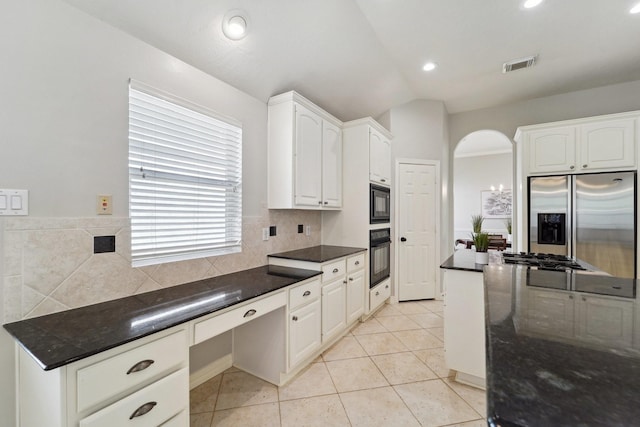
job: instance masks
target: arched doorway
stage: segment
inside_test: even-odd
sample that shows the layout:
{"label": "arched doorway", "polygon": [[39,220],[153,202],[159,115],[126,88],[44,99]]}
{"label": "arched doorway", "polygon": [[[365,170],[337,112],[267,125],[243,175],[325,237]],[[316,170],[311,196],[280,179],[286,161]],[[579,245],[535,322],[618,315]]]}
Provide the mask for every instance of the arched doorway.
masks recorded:
{"label": "arched doorway", "polygon": [[[458,239],[469,239],[472,231],[471,215],[482,215],[484,219],[482,230],[492,234],[501,234],[507,237],[507,221],[515,217],[504,204],[510,193],[513,197],[513,143],[509,138],[500,132],[493,130],[480,130],[471,133],[461,139],[455,147],[453,159],[453,232],[454,242]],[[492,208],[491,201],[499,201],[500,206]]]}

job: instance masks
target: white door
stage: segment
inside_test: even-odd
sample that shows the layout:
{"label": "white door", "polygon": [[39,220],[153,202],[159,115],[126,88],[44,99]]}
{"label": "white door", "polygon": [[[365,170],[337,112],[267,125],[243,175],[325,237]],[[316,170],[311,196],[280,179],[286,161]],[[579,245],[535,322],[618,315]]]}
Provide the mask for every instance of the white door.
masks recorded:
{"label": "white door", "polygon": [[324,343],[326,339],[331,337],[346,327],[346,294],[345,279],[341,278],[322,287],[322,340]]}
{"label": "white door", "polygon": [[307,206],[320,207],[321,203],[321,160],[322,150],[321,146],[322,142],[322,119],[311,111],[297,104],[295,110],[296,116],[295,169],[295,204],[299,206]]}
{"label": "white door", "polygon": [[436,298],[436,274],[438,270],[436,245],[438,244],[436,237],[438,180],[437,165],[400,163],[398,167],[398,230],[397,234],[398,254],[397,262],[398,274],[398,299],[401,301]]}
{"label": "white door", "polygon": [[341,129],[329,122],[323,121],[322,144],[322,196],[323,206],[334,207],[342,207],[342,140]]}

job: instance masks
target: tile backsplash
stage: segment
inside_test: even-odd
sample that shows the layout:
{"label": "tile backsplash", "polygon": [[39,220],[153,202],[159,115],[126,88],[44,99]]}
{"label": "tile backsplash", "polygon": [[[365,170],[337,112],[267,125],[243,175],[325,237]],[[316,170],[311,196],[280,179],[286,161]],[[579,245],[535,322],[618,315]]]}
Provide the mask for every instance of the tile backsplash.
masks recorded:
{"label": "tile backsplash", "polygon": [[[92,304],[229,273],[266,264],[268,254],[312,246],[320,244],[321,213],[313,211],[265,209],[260,217],[243,217],[243,240],[241,253],[135,268],[130,265],[130,234],[129,219],[112,217],[67,218],[15,217],[3,219],[4,234],[3,295],[4,323]],[[116,235],[116,252],[93,254],[93,237],[105,235]],[[262,241],[262,227],[277,226],[277,235]],[[298,232],[298,224],[311,225],[311,236]]]}

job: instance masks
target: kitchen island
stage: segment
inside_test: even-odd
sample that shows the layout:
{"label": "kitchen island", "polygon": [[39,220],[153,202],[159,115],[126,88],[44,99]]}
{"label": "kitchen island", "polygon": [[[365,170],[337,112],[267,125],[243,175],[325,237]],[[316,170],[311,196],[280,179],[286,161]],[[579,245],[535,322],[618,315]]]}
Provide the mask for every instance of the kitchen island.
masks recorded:
{"label": "kitchen island", "polygon": [[489,425],[497,426],[596,425],[618,426],[637,425],[640,418],[640,307],[636,293],[636,280],[618,278],[577,271],[560,272],[531,269],[523,266],[489,265],[484,268],[487,351],[487,400]]}
{"label": "kitchen island", "polygon": [[[483,270],[486,264],[475,264],[475,250],[459,249],[452,254],[440,267],[443,273],[444,293],[444,331],[445,361],[448,368],[455,371],[455,377],[456,381],[481,388],[485,388],[485,351]],[[489,251],[489,265],[498,265],[502,263],[502,256],[500,251]]]}

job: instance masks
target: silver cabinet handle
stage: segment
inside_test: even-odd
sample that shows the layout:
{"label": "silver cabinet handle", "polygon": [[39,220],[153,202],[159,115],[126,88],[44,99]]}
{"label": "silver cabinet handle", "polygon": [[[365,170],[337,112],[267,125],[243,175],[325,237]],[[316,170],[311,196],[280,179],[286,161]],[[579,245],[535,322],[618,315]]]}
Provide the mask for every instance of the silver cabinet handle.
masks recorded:
{"label": "silver cabinet handle", "polygon": [[381,179],[381,182],[386,182],[386,180],[385,179]]}
{"label": "silver cabinet handle", "polygon": [[343,280],[343,284],[347,284],[347,280]]}
{"label": "silver cabinet handle", "polygon": [[360,263],[359,261],[355,261],[355,263],[353,263],[357,266],[361,264]]}
{"label": "silver cabinet handle", "polygon": [[570,167],[571,170],[575,169],[575,167],[576,166],[572,165]]}
{"label": "silver cabinet handle", "polygon": [[385,289],[389,289],[389,285],[387,285],[386,284]]}
{"label": "silver cabinet handle", "polygon": [[569,295],[569,299],[573,299],[574,298],[573,295]]}
{"label": "silver cabinet handle", "polygon": [[339,269],[338,268],[334,268],[333,271],[333,273],[338,273],[339,271]]}
{"label": "silver cabinet handle", "polygon": [[350,278],[347,280],[352,281],[354,280],[353,277],[348,277]]}
{"label": "silver cabinet handle", "polygon": [[298,321],[298,317],[297,316],[293,316],[292,319],[294,321]]}
{"label": "silver cabinet handle", "polygon": [[254,315],[255,313],[256,315],[256,311],[255,309],[251,309],[249,310],[245,313],[243,317],[250,317]]}
{"label": "silver cabinet handle", "polygon": [[126,374],[129,375],[129,374],[145,370],[146,369],[154,363],[154,360],[148,359],[147,360],[143,360],[139,362],[134,365],[128,370]]}
{"label": "silver cabinet handle", "polygon": [[142,416],[146,414],[152,410],[157,404],[157,402],[151,401],[153,402],[148,402],[144,404],[135,410],[129,418],[131,420],[134,418]]}
{"label": "silver cabinet handle", "polygon": [[582,300],[585,302],[588,300],[584,297],[582,297]]}
{"label": "silver cabinet handle", "polygon": [[322,203],[322,201],[318,201],[318,204],[321,205]]}
{"label": "silver cabinet handle", "polygon": [[308,290],[303,293],[303,297],[304,297],[308,296],[312,293]]}
{"label": "silver cabinet handle", "polygon": [[588,164],[583,164],[582,166],[583,168],[587,168],[588,166]]}
{"label": "silver cabinet handle", "polygon": [[324,205],[328,205],[328,201],[324,201]]}
{"label": "silver cabinet handle", "polygon": [[379,296],[380,295],[379,291],[376,291],[376,294],[374,295]]}

